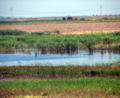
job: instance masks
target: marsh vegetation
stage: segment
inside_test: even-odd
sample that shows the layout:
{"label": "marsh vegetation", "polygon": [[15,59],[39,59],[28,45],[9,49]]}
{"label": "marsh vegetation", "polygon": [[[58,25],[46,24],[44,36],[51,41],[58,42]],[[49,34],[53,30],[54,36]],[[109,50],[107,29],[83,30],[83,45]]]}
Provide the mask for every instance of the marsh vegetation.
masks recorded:
{"label": "marsh vegetation", "polygon": [[[114,97],[119,98],[120,94],[120,62],[118,61],[119,62],[104,65],[94,66],[77,66],[79,65],[74,66],[68,65],[70,66],[42,66],[38,65],[34,66],[0,66],[0,98],[14,96],[14,97],[19,96],[29,95],[53,97],[55,96],[62,97],[81,97],[109,97],[107,98]],[[94,49],[107,49],[120,50],[120,32],[105,33],[95,34],[96,33],[91,34],[71,35],[64,35],[52,33],[36,32],[30,34],[26,32],[22,31],[10,30],[1,30],[0,33],[0,51],[2,52],[9,51],[13,51],[16,49],[40,49],[43,51],[57,51],[66,50],[68,51],[80,49],[86,49],[90,51]]]}
{"label": "marsh vegetation", "polygon": [[29,48],[35,48],[47,50],[58,50],[65,49],[69,50],[80,49],[90,49],[88,50],[95,49],[120,49],[120,32],[104,33],[95,34],[95,33],[88,34],[74,35],[66,35],[54,34],[51,32],[47,33],[41,32],[35,32],[31,34],[27,33],[23,31],[11,30],[0,30],[0,49],[1,51],[6,49],[6,50],[8,49],[12,50],[22,48],[24,49]]}

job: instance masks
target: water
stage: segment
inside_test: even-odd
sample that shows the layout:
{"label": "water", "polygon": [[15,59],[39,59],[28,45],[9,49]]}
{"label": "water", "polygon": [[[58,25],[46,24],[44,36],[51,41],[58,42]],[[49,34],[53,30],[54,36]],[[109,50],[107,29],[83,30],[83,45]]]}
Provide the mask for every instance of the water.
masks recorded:
{"label": "water", "polygon": [[65,65],[88,65],[90,66],[98,64],[102,64],[111,63],[117,61],[119,58],[120,60],[120,50],[115,51],[109,50],[96,50],[90,51],[86,50],[82,50],[66,51],[68,50],[60,51],[53,51],[37,50],[38,49],[31,50],[27,49],[25,50],[20,49],[16,50],[12,53],[0,53],[0,66],[10,66],[14,65],[18,66],[19,65],[23,66],[28,65],[50,65],[54,66]]}

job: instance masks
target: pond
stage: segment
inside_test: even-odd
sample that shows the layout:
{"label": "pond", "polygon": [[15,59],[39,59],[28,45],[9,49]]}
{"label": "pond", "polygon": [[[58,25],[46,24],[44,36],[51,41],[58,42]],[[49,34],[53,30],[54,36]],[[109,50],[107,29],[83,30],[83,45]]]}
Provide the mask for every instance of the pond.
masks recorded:
{"label": "pond", "polygon": [[28,66],[35,65],[49,65],[53,66],[66,65],[84,65],[93,66],[97,64],[102,64],[111,63],[117,61],[119,58],[120,60],[120,50],[114,50],[116,51],[110,50],[82,50],[77,50],[65,51],[67,50],[61,51],[48,51],[35,49],[29,50],[31,49],[24,49],[26,50],[20,49],[18,49],[11,53],[7,52],[8,53],[0,53],[0,66],[10,66],[14,65],[16,66],[20,65],[23,66],[30,65]]}

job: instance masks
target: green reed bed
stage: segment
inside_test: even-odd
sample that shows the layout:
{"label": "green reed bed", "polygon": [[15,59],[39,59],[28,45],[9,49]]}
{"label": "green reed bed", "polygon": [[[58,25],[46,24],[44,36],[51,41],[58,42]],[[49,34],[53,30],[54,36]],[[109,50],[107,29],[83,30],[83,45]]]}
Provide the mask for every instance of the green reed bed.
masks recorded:
{"label": "green reed bed", "polygon": [[29,78],[33,77],[34,78],[74,78],[85,77],[83,76],[88,77],[97,77],[95,76],[104,77],[120,77],[120,66],[114,65],[112,63],[112,66],[90,66],[92,67],[88,66],[53,66],[55,67],[51,66],[7,66],[9,67],[5,66],[0,66],[0,78],[25,78],[25,77]]}
{"label": "green reed bed", "polygon": [[0,50],[9,49],[27,48],[33,48],[48,49],[46,50],[53,49],[69,49],[67,50],[74,49],[72,50],[82,48],[90,49],[94,49],[98,48],[103,49],[120,49],[120,32],[107,33],[95,34],[90,34],[72,35],[68,35],[54,34],[51,32],[50,32],[46,34],[42,32],[38,32],[30,34],[27,33],[23,31],[5,30],[0,30]]}
{"label": "green reed bed", "polygon": [[78,97],[78,96],[83,98],[86,97],[109,97],[114,96],[115,98],[120,95],[120,79],[116,78],[115,79],[105,78],[101,78],[95,77],[97,78],[88,78],[70,79],[33,79],[23,79],[25,80],[17,79],[19,80],[13,79],[0,81],[0,98],[11,96],[28,95],[33,95],[46,96],[63,97],[61,96],[68,97]]}

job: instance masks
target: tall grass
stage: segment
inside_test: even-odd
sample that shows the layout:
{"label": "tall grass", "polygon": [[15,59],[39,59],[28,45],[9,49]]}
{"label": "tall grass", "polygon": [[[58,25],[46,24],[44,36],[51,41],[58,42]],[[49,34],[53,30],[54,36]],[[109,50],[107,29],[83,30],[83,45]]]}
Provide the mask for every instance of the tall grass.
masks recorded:
{"label": "tall grass", "polygon": [[29,34],[25,33],[27,32],[19,31],[4,30],[0,31],[0,49],[11,48],[15,48],[13,49],[20,48],[34,48],[51,49],[71,49],[86,48],[90,49],[101,48],[113,48],[120,49],[120,32],[116,32],[103,34],[104,33],[98,34],[87,34],[75,35],[71,35],[49,34],[45,34],[41,32],[39,33],[40,32]]}

